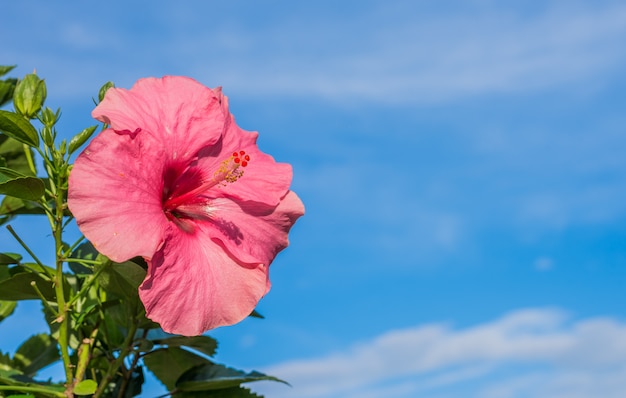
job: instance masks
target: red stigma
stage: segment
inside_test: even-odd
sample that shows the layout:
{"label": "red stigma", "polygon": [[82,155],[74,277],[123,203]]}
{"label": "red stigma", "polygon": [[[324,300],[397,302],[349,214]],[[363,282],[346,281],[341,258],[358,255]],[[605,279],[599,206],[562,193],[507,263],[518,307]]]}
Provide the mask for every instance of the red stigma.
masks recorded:
{"label": "red stigma", "polygon": [[249,155],[245,153],[245,151],[241,150],[238,152],[233,152],[233,162],[238,165],[241,165],[242,167],[246,167],[251,159]]}

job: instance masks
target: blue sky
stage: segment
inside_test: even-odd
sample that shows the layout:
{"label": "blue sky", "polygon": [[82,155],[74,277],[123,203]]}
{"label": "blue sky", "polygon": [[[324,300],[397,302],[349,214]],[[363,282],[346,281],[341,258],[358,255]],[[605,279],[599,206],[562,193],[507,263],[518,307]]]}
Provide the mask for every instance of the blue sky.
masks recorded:
{"label": "blue sky", "polygon": [[[70,2],[16,1],[5,4],[0,62],[20,65],[14,75],[22,75],[36,69],[48,84],[48,106],[63,108],[62,133],[69,136],[91,124],[92,98],[107,80],[129,88],[137,78],[170,74],[192,76],[210,87],[221,85],[242,128],[260,131],[260,148],[294,167],[293,188],[305,202],[307,213],[292,230],[290,247],[278,257],[271,269],[273,288],[258,306],[266,320],[253,319],[209,333],[220,339],[218,360],[238,367],[269,372],[289,381],[293,387],[269,384],[250,385],[270,397],[486,397],[621,397],[626,389],[626,137],[626,6],[618,0],[510,1],[387,1],[162,2]],[[38,324],[36,306],[24,304],[12,325]],[[15,224],[36,243],[45,238],[31,218]],[[0,341],[17,344],[16,331],[5,322],[0,329]],[[1,246],[19,250],[5,231],[0,231]],[[161,388],[153,381],[144,396],[157,396]]]}

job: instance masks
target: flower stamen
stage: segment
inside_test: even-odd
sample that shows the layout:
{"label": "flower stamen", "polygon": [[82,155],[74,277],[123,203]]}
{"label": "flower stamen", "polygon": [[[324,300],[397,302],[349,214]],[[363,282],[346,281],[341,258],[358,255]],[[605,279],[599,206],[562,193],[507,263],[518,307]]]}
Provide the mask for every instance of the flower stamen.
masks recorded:
{"label": "flower stamen", "polygon": [[223,161],[218,169],[214,173],[213,177],[216,183],[220,186],[225,186],[229,183],[233,183],[243,176],[244,172],[241,168],[245,168],[251,159],[245,151],[241,150],[237,152],[233,152],[232,156]]}
{"label": "flower stamen", "polygon": [[[192,208],[196,205],[195,197],[196,198],[215,186],[224,187],[230,183],[234,183],[243,176],[244,172],[243,168],[247,167],[252,158],[245,151],[241,150],[235,152],[229,157],[220,163],[219,167],[213,174],[212,178],[203,178],[203,182],[191,190],[175,195],[169,196],[164,200],[163,207],[165,212],[177,218],[197,218],[197,216]],[[182,176],[189,176],[189,171],[185,171]],[[164,187],[164,192],[169,192],[168,187]],[[191,207],[187,206],[191,203]]]}

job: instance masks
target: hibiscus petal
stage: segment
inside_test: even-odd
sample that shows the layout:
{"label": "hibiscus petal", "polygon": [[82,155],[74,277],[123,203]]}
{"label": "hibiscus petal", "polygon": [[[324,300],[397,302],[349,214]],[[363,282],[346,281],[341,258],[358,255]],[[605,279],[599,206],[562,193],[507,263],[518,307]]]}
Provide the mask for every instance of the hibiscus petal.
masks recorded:
{"label": "hibiscus petal", "polygon": [[162,178],[163,168],[159,158],[163,152],[139,140],[134,140],[127,136],[120,136],[111,129],[107,129],[96,137],[92,141],[77,159],[71,172],[69,182],[68,205],[76,219],[81,232],[89,239],[98,250],[115,261],[121,262],[136,256],[151,257],[161,242],[167,222],[161,207]]}
{"label": "hibiscus petal", "polygon": [[208,214],[208,219],[206,223],[210,224],[209,234],[213,239],[217,239],[228,252],[242,263],[252,264],[261,263],[268,265],[272,262],[278,252],[288,246],[288,232],[297,219],[304,214],[304,207],[301,201],[294,192],[289,191],[276,208],[267,207],[261,203],[248,201],[238,203],[226,198],[219,198],[211,200],[206,210]]}
{"label": "hibiscus petal", "polygon": [[245,131],[238,127],[233,120],[228,131],[216,145],[200,152],[201,157],[198,161],[198,167],[211,174],[220,167],[221,162],[236,152],[242,150],[251,157],[247,166],[243,168],[243,176],[235,182],[214,188],[219,194],[210,194],[214,196],[227,196],[242,200],[261,202],[272,206],[276,206],[289,189],[292,178],[292,169],[290,164],[276,162],[273,157],[260,151],[256,144],[258,133]]}
{"label": "hibiscus petal", "polygon": [[147,134],[162,144],[168,157],[172,160],[193,158],[201,148],[216,143],[223,133],[228,114],[223,112],[222,97],[221,91],[215,92],[190,78],[177,76],[166,76],[162,78],[147,78],[138,80],[131,89],[112,88],[107,91],[104,99],[92,112],[93,117],[109,125],[119,133],[140,134]]}
{"label": "hibiscus petal", "polygon": [[146,309],[147,317],[159,324],[165,332],[190,336],[199,335],[210,329],[239,322],[251,313],[262,296],[269,290],[268,266],[259,264],[253,267],[243,267],[238,264],[217,244],[211,240],[205,229],[200,226],[191,233],[184,232],[170,224],[163,246],[153,257],[149,264],[148,275],[139,289],[139,295]]}

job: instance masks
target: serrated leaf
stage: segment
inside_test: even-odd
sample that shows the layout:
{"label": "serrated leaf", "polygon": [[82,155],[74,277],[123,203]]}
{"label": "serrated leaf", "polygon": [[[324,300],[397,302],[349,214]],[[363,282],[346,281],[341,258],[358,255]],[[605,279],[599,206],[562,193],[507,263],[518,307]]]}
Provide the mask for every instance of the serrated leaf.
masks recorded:
{"label": "serrated leaf", "polygon": [[287,384],[287,383],[275,377],[266,375],[256,371],[248,372],[248,373],[221,365],[211,363],[197,366],[190,369],[180,376],[176,384],[177,389],[183,391],[201,391],[221,389],[238,386],[242,383],[265,380],[281,382]]}
{"label": "serrated leaf", "polygon": [[3,265],[18,264],[22,258],[23,257],[19,254],[15,253],[0,253],[0,265]]}
{"label": "serrated leaf", "polygon": [[146,366],[169,390],[174,389],[176,382],[183,373],[192,368],[199,365],[212,363],[205,358],[201,357],[181,348],[175,347],[170,348],[159,349],[146,354],[143,359]]}
{"label": "serrated leaf", "polygon": [[34,377],[38,371],[60,359],[60,355],[57,346],[56,341],[51,338],[48,334],[38,334],[32,336],[23,343],[18,348],[14,356],[14,364],[26,375],[30,377]]}
{"label": "serrated leaf", "polygon": [[70,140],[69,147],[69,153],[72,154],[86,142],[92,135],[95,131],[98,125],[95,125],[90,127],[86,128],[76,135]]}
{"label": "serrated leaf", "polygon": [[11,177],[11,174],[6,172],[10,169],[0,167],[0,194],[6,195],[26,200],[36,201],[42,198],[45,191],[45,187],[43,183],[39,178],[26,176],[16,177]]}
{"label": "serrated leaf", "polygon": [[2,300],[1,302],[0,300],[0,321],[4,320],[12,314],[17,306],[17,303],[14,301],[6,301]]}
{"label": "serrated leaf", "polygon": [[95,381],[90,379],[80,381],[74,388],[73,391],[74,394],[79,395],[88,395],[93,394],[96,392],[98,385]]}
{"label": "serrated leaf", "polygon": [[39,137],[37,132],[33,125],[26,119],[22,116],[16,113],[2,110],[0,110],[0,131],[1,131],[8,136],[28,145],[32,147],[39,147]]}
{"label": "serrated leaf", "polygon": [[171,337],[160,339],[154,339],[150,340],[155,344],[160,345],[165,345],[169,347],[179,347],[183,346],[191,348],[209,356],[214,356],[217,346],[217,342],[215,339],[208,336],[194,336],[190,337],[182,336],[171,336]]}

